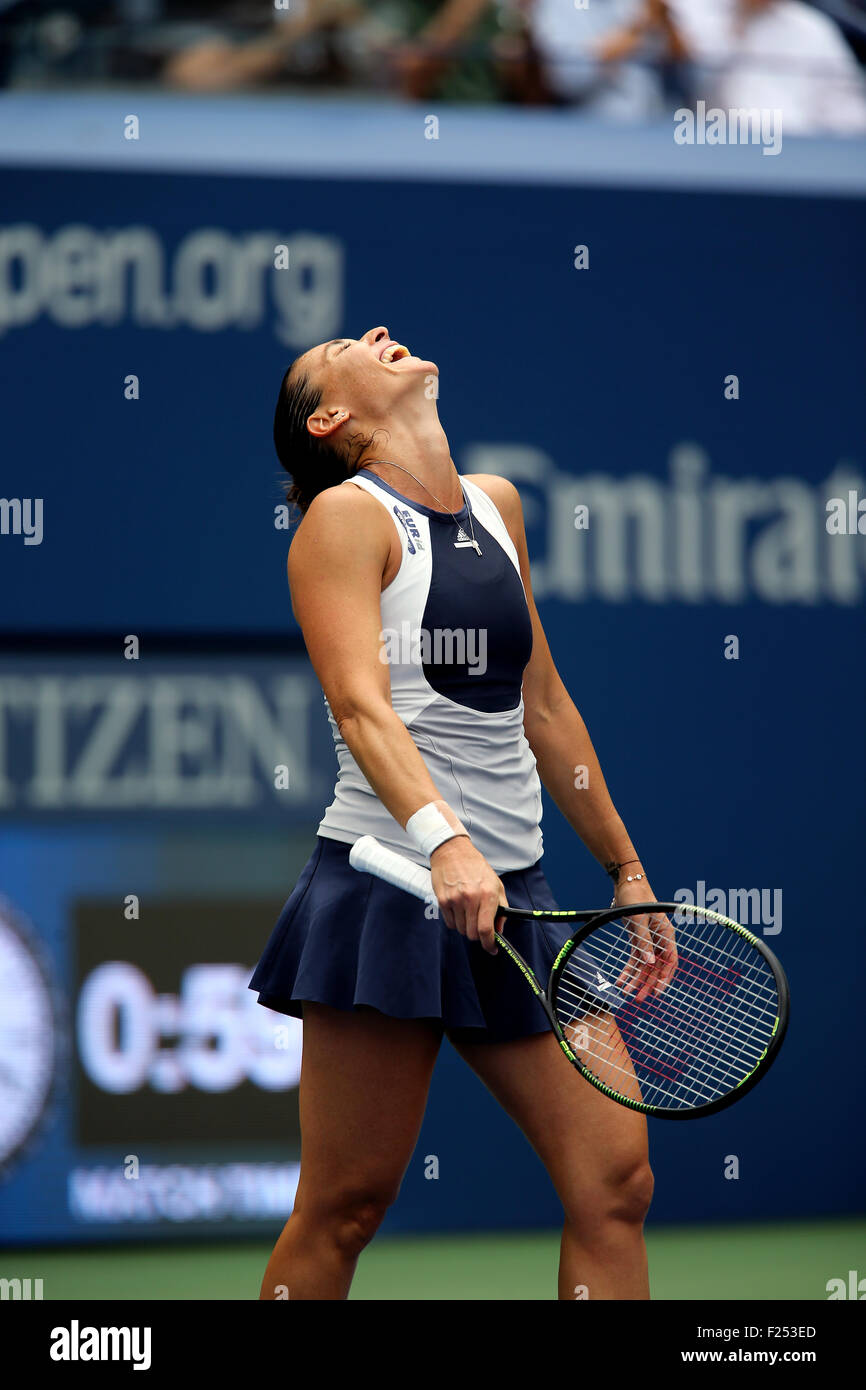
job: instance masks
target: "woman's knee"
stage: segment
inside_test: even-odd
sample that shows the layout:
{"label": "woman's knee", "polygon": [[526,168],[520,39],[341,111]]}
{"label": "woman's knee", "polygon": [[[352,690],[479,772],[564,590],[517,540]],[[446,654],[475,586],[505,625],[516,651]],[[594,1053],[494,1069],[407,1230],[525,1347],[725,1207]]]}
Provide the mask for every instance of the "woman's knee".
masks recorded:
{"label": "woman's knee", "polygon": [[654,1176],[647,1160],[642,1160],[616,1176],[609,1186],[606,1207],[610,1217],[631,1224],[642,1224],[650,1208],[654,1187]]}
{"label": "woman's knee", "polygon": [[330,1194],[327,1200],[308,1208],[301,1204],[296,1213],[301,1222],[313,1224],[343,1256],[356,1258],[376,1234],[389,1208],[396,1199],[399,1189],[387,1184],[370,1183],[353,1185]]}
{"label": "woman's knee", "polygon": [[344,1254],[351,1256],[359,1254],[374,1237],[396,1196],[372,1191],[361,1192],[347,1198],[337,1211],[333,1231],[335,1242]]}
{"label": "woman's knee", "polygon": [[654,1181],[652,1170],[645,1158],[600,1173],[592,1183],[580,1183],[580,1189],[566,1206],[566,1222],[585,1236],[615,1226],[640,1227],[648,1212],[653,1195]]}

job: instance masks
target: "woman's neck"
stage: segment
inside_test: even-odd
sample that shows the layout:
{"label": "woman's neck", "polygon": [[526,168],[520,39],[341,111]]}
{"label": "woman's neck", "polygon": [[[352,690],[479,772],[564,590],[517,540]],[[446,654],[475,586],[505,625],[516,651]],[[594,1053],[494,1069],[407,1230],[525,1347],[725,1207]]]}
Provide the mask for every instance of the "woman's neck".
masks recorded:
{"label": "woman's neck", "polygon": [[386,433],[380,429],[375,435],[367,457],[362,459],[359,466],[370,470],[408,498],[428,506],[434,505],[455,512],[461,509],[464,503],[459,477],[449,450],[447,438],[437,420],[435,429],[419,431],[389,425]]}

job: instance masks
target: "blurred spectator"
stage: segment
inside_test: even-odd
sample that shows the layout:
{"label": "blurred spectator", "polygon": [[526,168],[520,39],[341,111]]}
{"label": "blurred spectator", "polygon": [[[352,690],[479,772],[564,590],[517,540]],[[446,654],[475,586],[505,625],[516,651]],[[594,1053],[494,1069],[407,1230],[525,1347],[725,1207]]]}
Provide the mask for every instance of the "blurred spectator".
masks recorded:
{"label": "blurred spectator", "polygon": [[852,48],[832,18],[799,0],[216,0],[0,0],[0,78],[28,86],[54,82],[158,80],[182,90],[223,92],[259,86],[389,88],[413,99],[570,105],[600,117],[642,122],[701,99],[722,109],[781,109],[786,132],[866,132],[866,94],[855,51],[863,58],[866,46],[856,14],[865,0],[832,0],[839,12],[851,15]]}
{"label": "blurred spectator", "polygon": [[616,64],[646,50],[647,43],[664,41],[671,56],[690,64],[692,98],[726,110],[749,108],[781,110],[784,131],[797,134],[866,132],[866,94],[862,75],[855,58],[834,20],[797,0],[646,0],[634,22],[606,40],[603,57]]}
{"label": "blurred spectator", "polygon": [[531,12],[532,35],[552,90],[558,98],[602,116],[625,120],[640,121],[659,115],[664,110],[662,73],[648,60],[653,56],[664,58],[666,50],[661,35],[646,34],[647,41],[640,55],[641,61],[630,61],[633,49],[624,50],[622,62],[604,62],[605,42],[613,36],[630,35],[633,24],[643,16],[644,0],[591,0],[587,8],[577,8],[574,0],[534,0]]}
{"label": "blurred spectator", "polygon": [[[277,20],[259,40],[238,44],[221,37],[197,43],[168,62],[163,75],[168,84],[192,90],[223,90],[281,79],[307,69],[334,81],[363,80],[378,86],[384,76],[406,95],[418,98],[431,96],[468,101],[488,101],[508,97],[533,99],[526,80],[510,80],[522,60],[521,36],[525,30],[518,4],[494,4],[487,0],[311,0],[300,0],[300,8],[276,13]],[[546,89],[537,99],[547,99]]]}
{"label": "blurred spectator", "polygon": [[458,98],[472,89],[486,100],[501,98],[522,101],[547,101],[550,95],[541,80],[541,73],[530,45],[525,14],[527,0],[449,0],[408,0],[414,7],[408,35],[393,49],[391,60],[401,91],[417,100],[437,96]]}
{"label": "blurred spectator", "polygon": [[272,10],[269,26],[257,37],[230,37],[223,32],[197,38],[167,60],[162,76],[168,85],[192,91],[227,91],[269,82],[286,76],[301,77],[307,74],[338,83],[343,76],[342,65],[335,52],[334,37],[350,25],[359,26],[363,21],[365,12],[358,0],[292,0],[288,7]]}
{"label": "blurred spectator", "polygon": [[88,31],[112,20],[114,9],[113,0],[0,0],[0,85],[4,85],[10,71],[23,60],[23,66],[40,75],[75,70],[76,61]]}

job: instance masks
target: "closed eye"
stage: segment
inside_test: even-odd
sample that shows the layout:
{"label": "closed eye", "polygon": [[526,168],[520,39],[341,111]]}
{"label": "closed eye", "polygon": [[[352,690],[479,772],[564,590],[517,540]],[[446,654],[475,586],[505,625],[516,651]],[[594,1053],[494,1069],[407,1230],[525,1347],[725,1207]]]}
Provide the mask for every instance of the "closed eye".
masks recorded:
{"label": "closed eye", "polygon": [[343,346],[339,350],[340,353],[350,346],[351,346],[351,340],[347,340]]}

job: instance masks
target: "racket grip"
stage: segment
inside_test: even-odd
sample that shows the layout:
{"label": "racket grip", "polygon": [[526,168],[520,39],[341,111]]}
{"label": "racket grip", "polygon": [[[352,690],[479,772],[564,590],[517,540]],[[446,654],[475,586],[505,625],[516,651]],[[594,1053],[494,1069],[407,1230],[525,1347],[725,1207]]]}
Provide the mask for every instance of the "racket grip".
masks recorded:
{"label": "racket grip", "polygon": [[365,834],[352,844],[349,857],[350,865],[357,871],[370,873],[422,900],[434,897],[431,874],[428,870],[380,844],[374,837]]}

